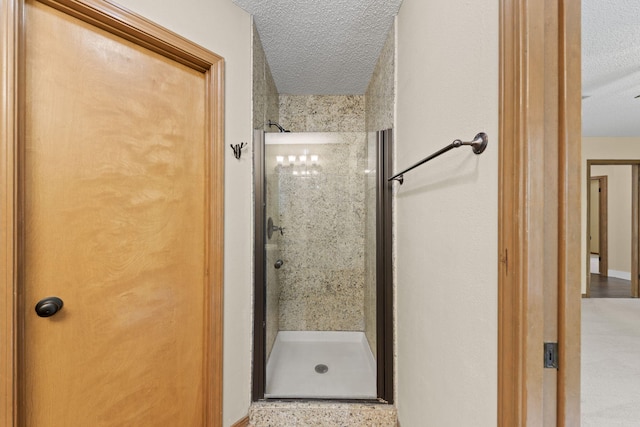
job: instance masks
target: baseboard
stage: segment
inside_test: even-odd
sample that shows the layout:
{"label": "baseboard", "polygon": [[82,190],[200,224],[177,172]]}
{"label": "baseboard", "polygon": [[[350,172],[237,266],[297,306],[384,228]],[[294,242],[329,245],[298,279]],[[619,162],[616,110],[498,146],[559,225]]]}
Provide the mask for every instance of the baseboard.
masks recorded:
{"label": "baseboard", "polygon": [[608,276],[625,280],[631,280],[631,273],[629,272],[614,270],[609,269],[608,272]]}
{"label": "baseboard", "polygon": [[249,416],[247,416],[239,420],[230,427],[248,427],[249,425]]}

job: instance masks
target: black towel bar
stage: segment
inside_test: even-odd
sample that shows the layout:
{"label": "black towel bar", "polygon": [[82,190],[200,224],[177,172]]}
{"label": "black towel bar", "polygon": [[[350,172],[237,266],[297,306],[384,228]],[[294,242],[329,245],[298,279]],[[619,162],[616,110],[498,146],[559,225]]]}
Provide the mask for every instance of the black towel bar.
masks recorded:
{"label": "black towel bar", "polygon": [[471,146],[475,154],[481,154],[485,149],[488,143],[488,137],[485,132],[481,132],[476,135],[472,141],[466,142],[457,139],[447,146],[420,161],[404,170],[389,178],[388,181],[397,180],[402,185],[404,180],[403,175],[417,167],[450,150],[462,146]]}

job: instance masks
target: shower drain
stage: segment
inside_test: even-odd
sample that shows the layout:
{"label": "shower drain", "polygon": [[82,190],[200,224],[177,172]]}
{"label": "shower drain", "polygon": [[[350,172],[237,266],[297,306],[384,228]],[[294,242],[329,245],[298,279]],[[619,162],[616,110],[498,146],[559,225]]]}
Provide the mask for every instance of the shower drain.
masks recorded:
{"label": "shower drain", "polygon": [[328,370],[328,366],[324,364],[317,364],[314,369],[318,373],[323,374],[327,372]]}

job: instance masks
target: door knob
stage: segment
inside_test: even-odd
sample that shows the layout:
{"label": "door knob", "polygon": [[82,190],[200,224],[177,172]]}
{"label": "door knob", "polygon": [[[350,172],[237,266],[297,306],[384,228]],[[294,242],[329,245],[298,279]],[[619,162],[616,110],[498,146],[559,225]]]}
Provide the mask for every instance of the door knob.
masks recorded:
{"label": "door knob", "polygon": [[57,297],[48,297],[41,300],[36,304],[35,309],[36,312],[39,317],[48,317],[52,316],[62,309],[63,305],[63,301]]}

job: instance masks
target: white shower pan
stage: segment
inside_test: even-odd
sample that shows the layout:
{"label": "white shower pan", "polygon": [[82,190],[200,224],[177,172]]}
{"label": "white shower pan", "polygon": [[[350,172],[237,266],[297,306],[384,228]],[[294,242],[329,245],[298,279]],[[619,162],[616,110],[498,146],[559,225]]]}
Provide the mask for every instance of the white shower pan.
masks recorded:
{"label": "white shower pan", "polygon": [[265,398],[306,398],[329,399],[373,399],[377,398],[376,381],[376,364],[364,333],[360,332],[326,331],[279,331],[273,349],[267,363]]}

